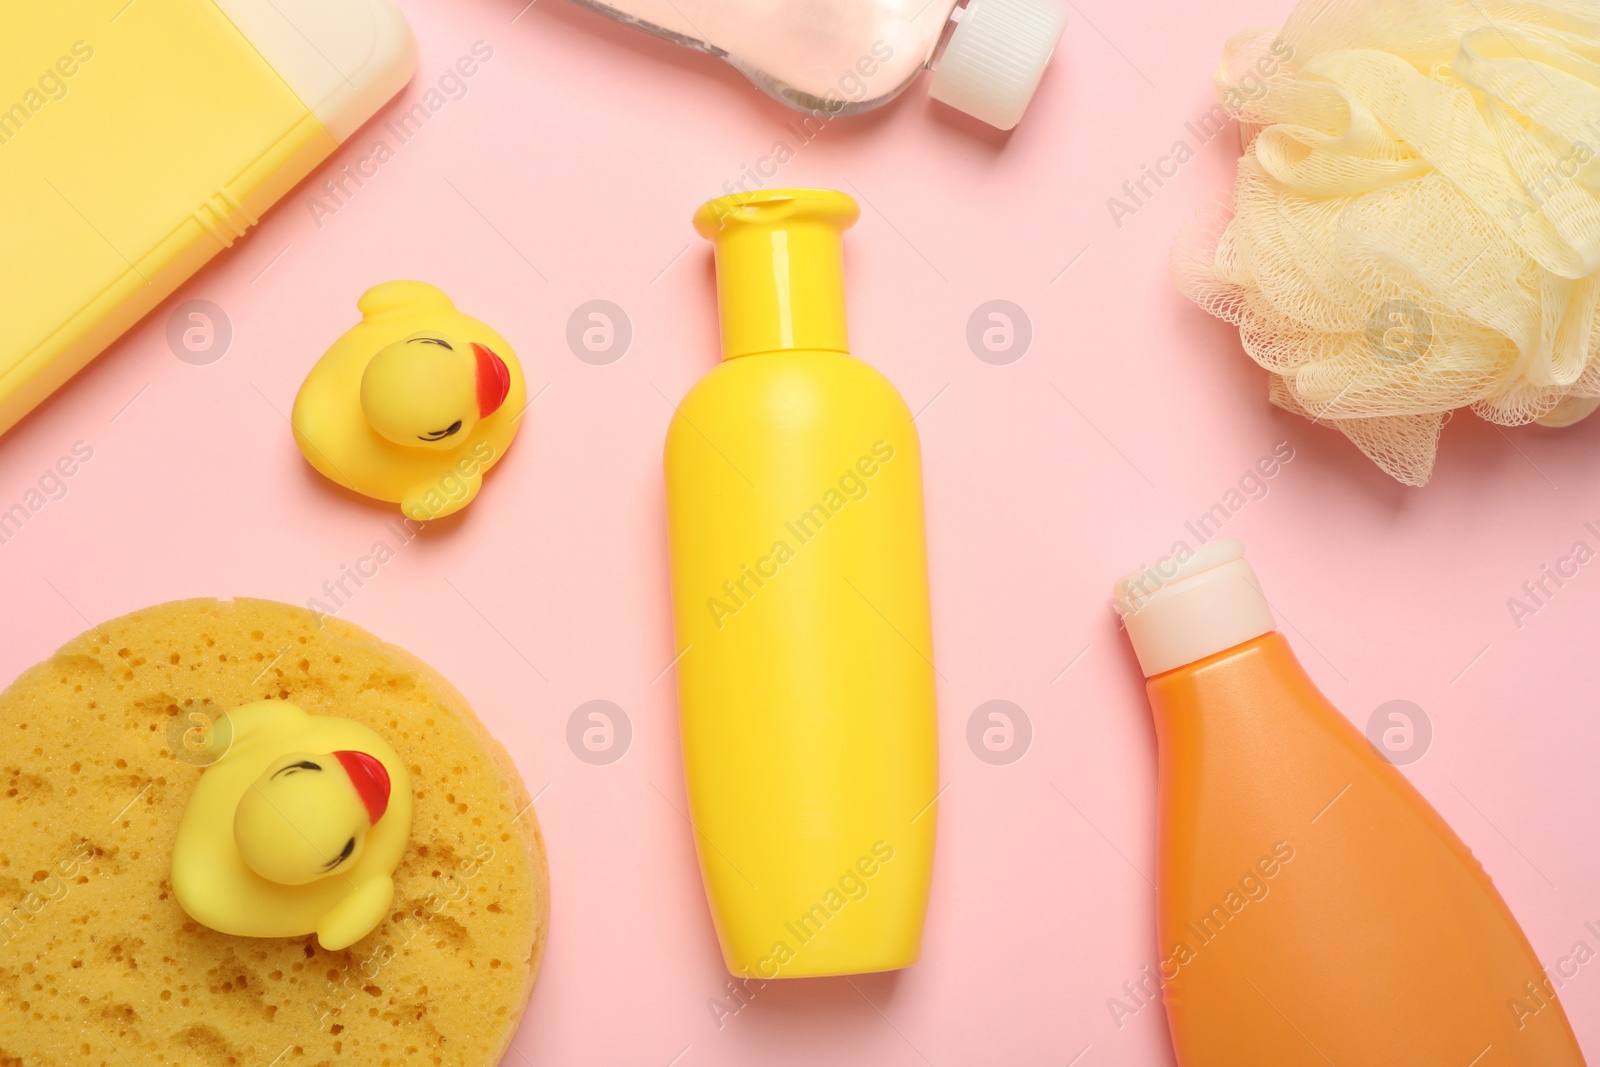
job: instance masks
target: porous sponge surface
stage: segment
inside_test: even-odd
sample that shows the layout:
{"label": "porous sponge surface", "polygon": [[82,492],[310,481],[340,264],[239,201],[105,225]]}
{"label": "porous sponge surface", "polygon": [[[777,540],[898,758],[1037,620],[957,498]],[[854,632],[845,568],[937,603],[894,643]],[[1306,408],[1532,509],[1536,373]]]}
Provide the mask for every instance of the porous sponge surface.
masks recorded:
{"label": "porous sponge surface", "polygon": [[[413,656],[351,625],[282,603],[242,600],[187,600],[155,606],[93,628],[17,679],[0,697],[0,1067],[146,1064],[292,1067],[418,1065],[477,1067],[499,1063],[525,1007],[544,950],[549,898],[544,848],[526,789],[508,756],[449,683]],[[341,953],[323,951],[314,938],[256,939],[217,934],[188,919],[171,892],[169,864],[176,827],[201,768],[186,760],[181,731],[195,711],[210,714],[262,698],[288,700],[315,714],[336,714],[364,723],[384,736],[407,763],[414,782],[415,816],[390,915],[373,933]]]}

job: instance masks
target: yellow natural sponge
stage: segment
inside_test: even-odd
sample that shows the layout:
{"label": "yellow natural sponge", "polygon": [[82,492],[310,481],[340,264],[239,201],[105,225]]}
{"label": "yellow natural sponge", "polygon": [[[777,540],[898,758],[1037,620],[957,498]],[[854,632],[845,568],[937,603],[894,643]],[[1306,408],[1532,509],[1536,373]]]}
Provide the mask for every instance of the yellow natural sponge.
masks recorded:
{"label": "yellow natural sponge", "polygon": [[[526,789],[509,758],[452,686],[415,657],[351,625],[291,606],[260,600],[190,600],[159,605],[95,627],[22,675],[0,698],[0,1066],[170,1064],[185,1067],[319,1067],[332,1064],[485,1067],[499,1062],[521,1017],[540,964],[548,922],[548,877],[542,840]],[[181,737],[194,712],[210,714],[259,699],[289,700],[314,714],[338,714],[379,731],[407,762],[414,782],[415,815],[389,918],[345,952],[324,952],[314,938],[256,939],[218,934],[191,921],[170,892],[169,869],[174,833],[200,769]]]}

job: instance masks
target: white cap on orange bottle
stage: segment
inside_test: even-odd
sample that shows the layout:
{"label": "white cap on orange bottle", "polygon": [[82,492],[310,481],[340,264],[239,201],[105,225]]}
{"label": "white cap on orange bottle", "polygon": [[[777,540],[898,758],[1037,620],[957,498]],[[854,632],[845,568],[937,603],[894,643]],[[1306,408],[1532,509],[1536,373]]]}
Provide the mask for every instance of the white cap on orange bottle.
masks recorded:
{"label": "white cap on orange bottle", "polygon": [[1114,601],[1144,674],[1149,677],[1190,664],[1274,630],[1273,614],[1237,539],[1225,539],[1207,543],[1197,550],[1168,557],[1115,583]]}

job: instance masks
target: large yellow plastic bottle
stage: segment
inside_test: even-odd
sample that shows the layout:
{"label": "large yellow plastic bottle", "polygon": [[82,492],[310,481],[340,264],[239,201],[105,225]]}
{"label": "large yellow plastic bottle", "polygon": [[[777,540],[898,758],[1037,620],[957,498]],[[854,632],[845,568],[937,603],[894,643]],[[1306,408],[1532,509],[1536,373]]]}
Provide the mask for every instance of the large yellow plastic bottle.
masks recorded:
{"label": "large yellow plastic bottle", "polygon": [[919,442],[909,409],[888,380],[847,352],[841,233],[859,217],[855,202],[840,192],[789,189],[718,199],[699,208],[694,224],[715,246],[724,359],[684,397],[667,435],[665,462],[685,774],[700,866],[725,960],[732,973],[764,979],[860,973],[906,967],[918,958],[934,853],[937,737]]}

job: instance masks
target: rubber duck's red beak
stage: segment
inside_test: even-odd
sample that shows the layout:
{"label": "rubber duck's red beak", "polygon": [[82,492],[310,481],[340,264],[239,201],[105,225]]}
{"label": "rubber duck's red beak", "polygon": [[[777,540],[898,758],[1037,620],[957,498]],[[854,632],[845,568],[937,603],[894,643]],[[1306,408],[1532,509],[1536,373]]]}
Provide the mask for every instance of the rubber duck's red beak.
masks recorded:
{"label": "rubber duck's red beak", "polygon": [[383,815],[386,810],[391,788],[389,774],[383,764],[373,756],[364,752],[352,750],[341,750],[333,753],[343,767],[369,814],[369,823],[375,825]]}
{"label": "rubber duck's red beak", "polygon": [[510,390],[510,372],[503,360],[487,347],[473,342],[472,346],[476,359],[476,387],[480,418],[489,416],[502,406]]}

